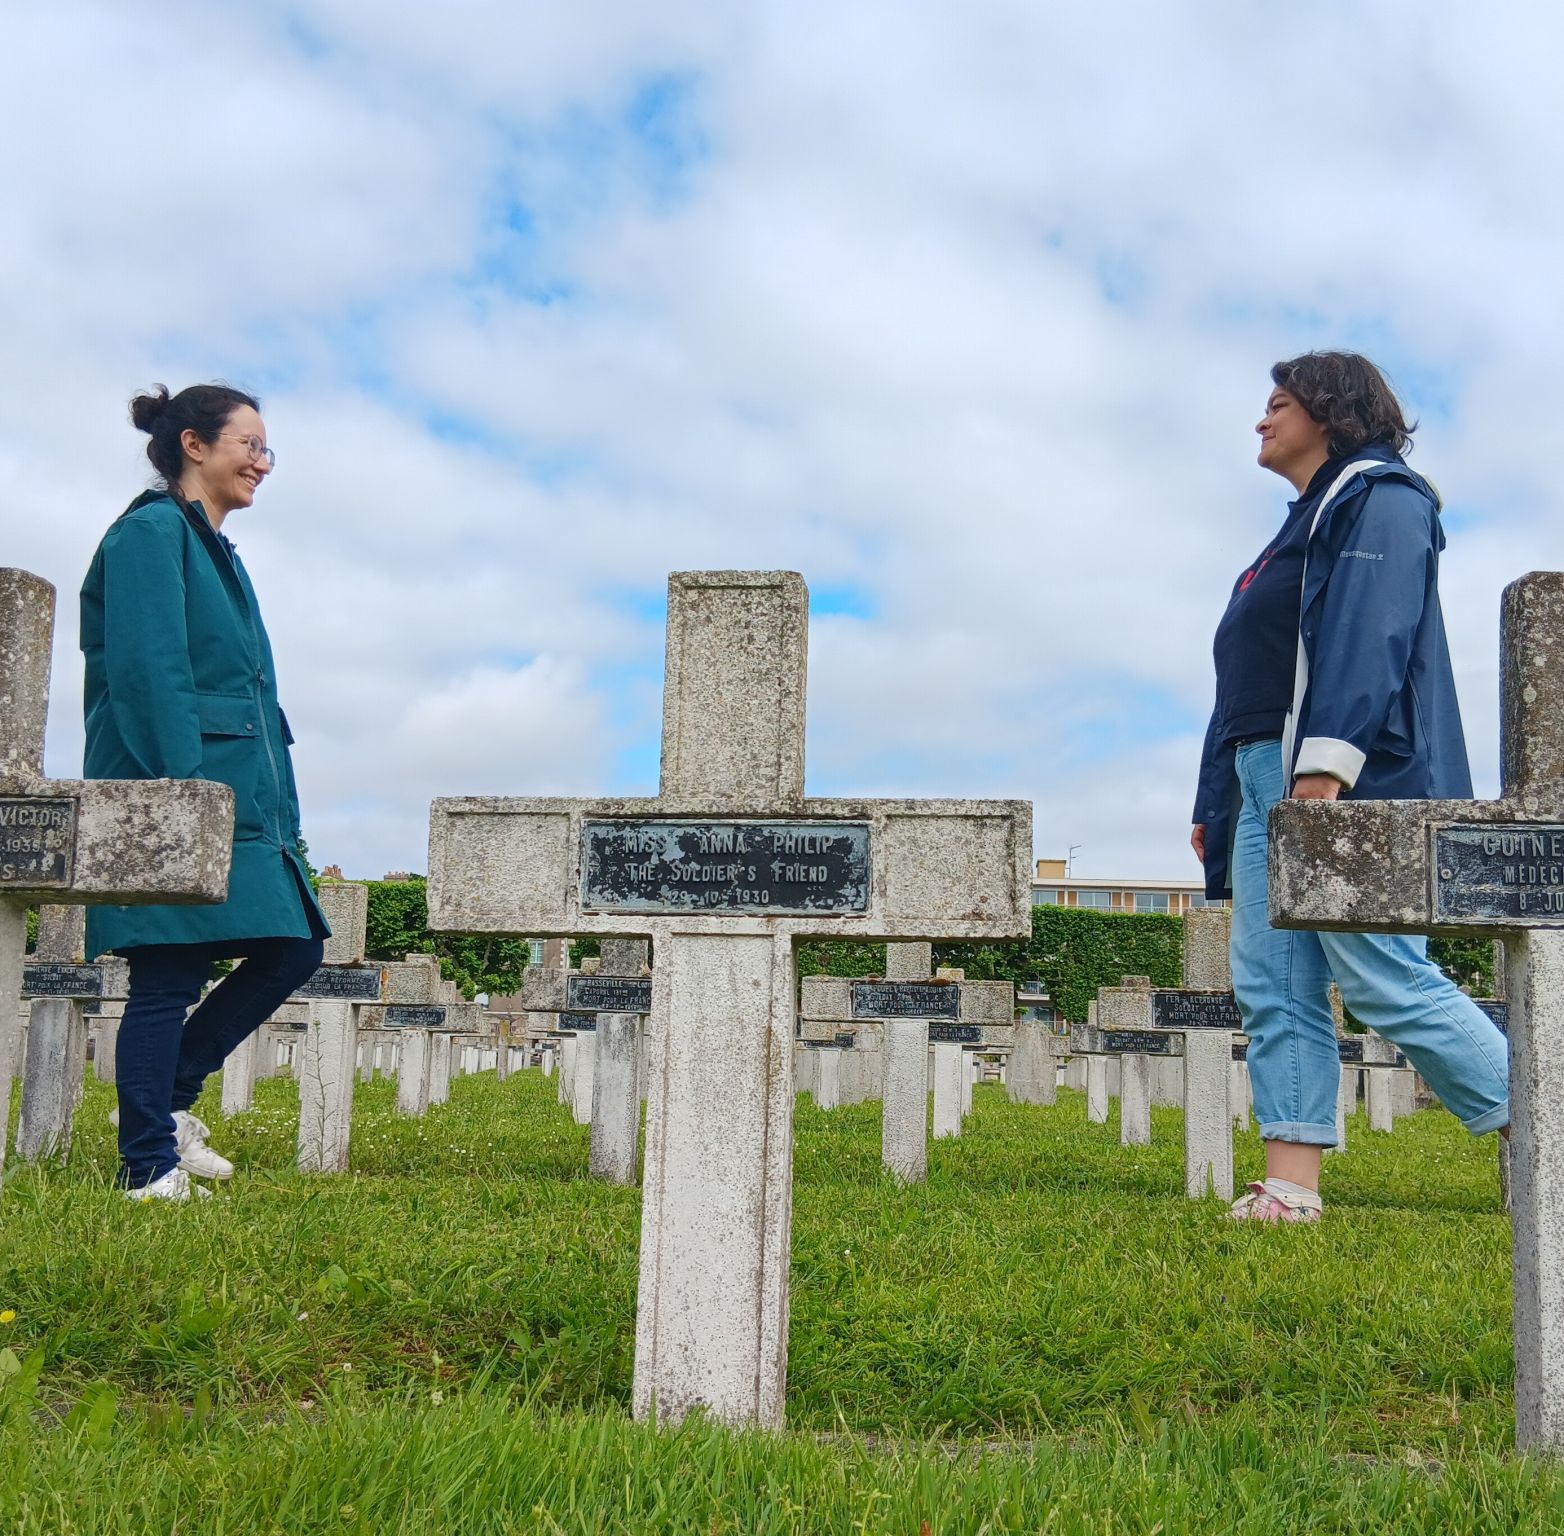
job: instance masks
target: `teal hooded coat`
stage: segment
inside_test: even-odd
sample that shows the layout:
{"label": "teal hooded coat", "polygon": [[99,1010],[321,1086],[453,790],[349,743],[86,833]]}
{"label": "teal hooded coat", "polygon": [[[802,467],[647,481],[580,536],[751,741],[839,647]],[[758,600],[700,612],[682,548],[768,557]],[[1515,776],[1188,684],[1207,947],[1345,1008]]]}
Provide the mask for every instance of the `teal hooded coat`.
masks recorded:
{"label": "teal hooded coat", "polygon": [[85,777],[92,779],[206,779],[230,785],[236,799],[233,852],[227,900],[217,905],[90,906],[86,914],[89,956],[143,945],[226,942],[266,937],[324,937],[328,932],[299,853],[300,813],[289,748],[293,738],[279,705],[273,657],[253,588],[231,543],[212,528],[198,502],[184,508],[167,495],[151,492],[139,496],[104,534],[81,590],[81,646],[85,656]]}

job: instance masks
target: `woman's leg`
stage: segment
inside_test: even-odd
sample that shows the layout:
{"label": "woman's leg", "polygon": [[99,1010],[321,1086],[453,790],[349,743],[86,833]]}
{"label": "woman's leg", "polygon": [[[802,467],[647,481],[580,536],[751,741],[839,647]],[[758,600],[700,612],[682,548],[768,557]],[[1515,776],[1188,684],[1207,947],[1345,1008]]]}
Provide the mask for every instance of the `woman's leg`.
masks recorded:
{"label": "woman's leg", "polygon": [[1427,956],[1427,938],[1399,935],[1320,933],[1319,938],[1348,1008],[1359,1021],[1402,1049],[1439,1099],[1475,1136],[1503,1128],[1509,1121],[1508,1052],[1505,1035]]}
{"label": "woman's leg", "polygon": [[212,990],[186,1022],[172,1085],[172,1109],[188,1110],[198,1097],[207,1076],[218,1069],[235,1047],[258,1028],[321,963],[325,945],[319,938],[270,938],[251,941],[245,948],[243,961]]}
{"label": "woman's leg", "polygon": [[119,1111],[120,1181],[128,1188],[139,1189],[173,1170],[180,1163],[171,1111],[186,1014],[198,998],[210,970],[210,949],[204,944],[140,946],[124,950],[129,966],[129,992],[117,1040],[116,1077]]}
{"label": "woman's leg", "polygon": [[1281,797],[1282,766],[1279,742],[1264,742],[1242,748],[1238,757],[1243,800],[1234,846],[1231,960],[1235,996],[1250,1039],[1248,1065],[1262,1137],[1266,1143],[1268,1175],[1317,1191],[1322,1149],[1335,1143],[1335,1109],[1340,1080],[1340,1063],[1329,999],[1330,971],[1316,933],[1273,929],[1268,922],[1267,826],[1270,809]]}

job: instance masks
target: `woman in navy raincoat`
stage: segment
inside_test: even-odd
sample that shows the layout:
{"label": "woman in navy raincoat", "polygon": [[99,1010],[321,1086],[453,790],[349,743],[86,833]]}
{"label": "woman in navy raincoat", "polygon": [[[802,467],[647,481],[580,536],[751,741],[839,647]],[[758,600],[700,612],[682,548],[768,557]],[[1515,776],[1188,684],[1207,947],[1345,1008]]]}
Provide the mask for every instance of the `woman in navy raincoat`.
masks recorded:
{"label": "woman in navy raincoat", "polygon": [[1357,354],[1322,351],[1276,364],[1260,433],[1259,463],[1290,482],[1298,493],[1277,533],[1238,577],[1215,637],[1216,702],[1205,742],[1191,843],[1204,864],[1208,897],[1233,899],[1232,966],[1235,995],[1249,1035],[1248,1065],[1267,1158],[1267,1176],[1233,1206],[1235,1219],[1318,1221],[1321,1153],[1334,1143],[1340,1066],[1328,991],[1333,977],[1354,1017],[1400,1047],[1441,1099],[1475,1135],[1508,1126],[1507,1051],[1499,1029],[1427,959],[1426,938],[1275,930],[1267,920],[1267,822],[1279,798],[1465,798],[1472,790],[1437,586],[1439,558],[1444,546],[1437,492],[1402,460],[1412,437],[1399,404],[1378,368]]}

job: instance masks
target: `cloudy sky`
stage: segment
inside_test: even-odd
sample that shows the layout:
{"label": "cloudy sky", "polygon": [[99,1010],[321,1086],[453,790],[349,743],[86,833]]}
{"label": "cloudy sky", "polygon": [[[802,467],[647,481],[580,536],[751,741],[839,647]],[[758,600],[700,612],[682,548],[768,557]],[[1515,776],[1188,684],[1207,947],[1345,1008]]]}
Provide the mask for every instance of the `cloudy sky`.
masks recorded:
{"label": "cloudy sky", "polygon": [[424,866],[428,799],[439,793],[655,793],[665,576],[675,568],[796,568],[812,588],[808,782],[811,793],[1006,795],[1035,801],[1037,848],[1096,876],[1183,876],[1199,737],[1210,702],[1209,638],[1231,581],[1282,519],[1287,486],[1255,467],[1253,430],[1275,358],[1316,346],[1357,346],[1383,362],[1423,424],[1413,462],[1442,487],[1450,542],[1442,578],[1479,794],[1497,790],[1497,596],[1515,574],[1564,564],[1554,461],[1564,226],[1555,8],[1542,5],[1040,3],[1034,0],[483,3],[10,0],[0,11],[0,560],[47,575],[62,592],[47,766],[71,774],[82,752],[75,595],[97,538],[149,476],[125,403],[139,386],[222,378],[259,392],[279,467],[254,506],[228,522],[259,589],[276,648],[313,855],[359,877]]}

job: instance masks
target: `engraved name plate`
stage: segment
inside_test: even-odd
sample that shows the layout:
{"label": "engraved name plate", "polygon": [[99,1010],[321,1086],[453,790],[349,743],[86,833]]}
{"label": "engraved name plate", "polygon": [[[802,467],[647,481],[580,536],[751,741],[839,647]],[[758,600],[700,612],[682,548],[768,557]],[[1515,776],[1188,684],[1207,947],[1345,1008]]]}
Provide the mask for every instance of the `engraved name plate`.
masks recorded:
{"label": "engraved name plate", "polygon": [[399,1027],[437,1029],[443,1026],[446,1020],[446,1009],[440,1006],[388,1005],[384,1010],[383,1021],[386,1028]]}
{"label": "engraved name plate", "polygon": [[650,1014],[652,1002],[652,981],[651,977],[631,978],[574,975],[567,978],[567,1006],[570,1010],[598,1013]]}
{"label": "engraved name plate", "polygon": [[1434,920],[1505,926],[1564,926],[1564,825],[1552,824],[1441,825],[1432,828]]}
{"label": "engraved name plate", "polygon": [[855,1049],[857,1044],[857,1038],[855,1034],[848,1032],[840,1032],[835,1035],[834,1043],[837,1047],[845,1049]]}
{"label": "engraved name plate", "polygon": [[583,1012],[565,1011],[558,1014],[557,1029],[562,1032],[574,1033],[595,1032],[597,1028],[596,1014]]}
{"label": "engraved name plate", "polygon": [[1217,1029],[1242,1032],[1244,1025],[1232,992],[1195,992],[1180,990],[1157,990],[1152,992],[1152,1020],[1156,1028],[1177,1029]]}
{"label": "engraved name plate", "polygon": [[1508,1034],[1509,1006],[1507,1001],[1490,999],[1474,999],[1479,1009],[1504,1033]]}
{"label": "engraved name plate", "polygon": [[103,968],[99,966],[50,963],[36,963],[23,966],[23,995],[30,997],[57,998],[97,998],[103,995]]}
{"label": "engraved name plate", "polygon": [[1125,1030],[1103,1030],[1101,1034],[1103,1050],[1109,1053],[1159,1055],[1173,1055],[1173,1041],[1170,1036],[1149,1031]]}
{"label": "engraved name plate", "polygon": [[379,967],[323,966],[294,990],[293,997],[300,999],[347,1001],[374,1000],[380,998],[382,973]]}
{"label": "engraved name plate", "polygon": [[0,888],[67,887],[71,884],[77,820],[77,801],[67,798],[0,796]]}
{"label": "engraved name plate", "polygon": [[886,981],[855,981],[850,984],[850,1011],[853,1018],[877,1019],[898,1018],[955,1020],[959,1018],[960,982]]}
{"label": "engraved name plate", "polygon": [[654,818],[583,821],[581,857],[581,904],[584,911],[628,911],[652,913],[724,912],[783,916],[868,911],[870,874],[869,827],[864,823],[817,821],[718,821]]}
{"label": "engraved name plate", "polygon": [[982,1031],[979,1025],[939,1022],[931,1022],[928,1027],[928,1038],[931,1043],[979,1044],[982,1040]]}

